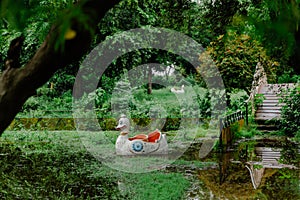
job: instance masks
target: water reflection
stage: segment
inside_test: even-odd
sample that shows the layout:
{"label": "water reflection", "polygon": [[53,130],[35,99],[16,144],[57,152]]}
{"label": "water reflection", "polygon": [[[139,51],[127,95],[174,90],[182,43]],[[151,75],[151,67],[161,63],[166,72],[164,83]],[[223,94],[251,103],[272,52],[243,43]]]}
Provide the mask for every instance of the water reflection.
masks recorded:
{"label": "water reflection", "polygon": [[281,168],[297,169],[297,167],[293,165],[289,164],[280,163],[280,161],[283,156],[282,151],[283,153],[283,148],[262,147],[255,147],[255,153],[260,159],[260,161],[252,161],[246,162],[246,163],[245,167],[249,170],[252,184],[254,188],[255,189],[256,189],[260,186],[262,179],[263,178],[265,169],[283,169]]}
{"label": "water reflection", "polygon": [[201,159],[192,151],[196,151],[196,145],[185,155],[185,159],[191,160],[196,159],[202,161],[213,161],[218,163],[218,168],[198,170],[198,180],[192,186],[186,199],[300,199],[299,164],[299,146],[288,141],[269,140],[265,140],[247,141],[238,143],[229,151],[221,153],[216,151],[211,153],[206,159]]}

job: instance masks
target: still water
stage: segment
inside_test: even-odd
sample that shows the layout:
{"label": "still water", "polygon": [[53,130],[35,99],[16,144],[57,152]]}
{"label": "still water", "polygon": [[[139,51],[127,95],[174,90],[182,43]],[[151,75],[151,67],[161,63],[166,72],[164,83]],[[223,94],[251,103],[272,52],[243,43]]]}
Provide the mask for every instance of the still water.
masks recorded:
{"label": "still water", "polygon": [[197,143],[193,144],[191,148],[185,153],[182,159],[191,161],[193,160],[203,162],[213,162],[217,164],[205,168],[187,169],[186,174],[191,177],[193,183],[185,199],[196,200],[205,199],[261,199],[274,199],[278,200],[282,199],[293,200],[300,199],[299,151],[299,145],[293,143],[285,139],[260,139],[258,140],[239,141],[226,151],[214,150],[204,159],[199,158],[198,152],[201,144]]}

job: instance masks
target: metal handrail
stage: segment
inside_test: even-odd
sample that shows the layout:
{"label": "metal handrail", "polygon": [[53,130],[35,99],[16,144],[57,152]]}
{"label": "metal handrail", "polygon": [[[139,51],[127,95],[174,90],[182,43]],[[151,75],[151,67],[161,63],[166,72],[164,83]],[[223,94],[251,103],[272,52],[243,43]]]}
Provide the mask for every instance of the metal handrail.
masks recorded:
{"label": "metal handrail", "polygon": [[242,119],[244,119],[244,116],[242,111],[240,110],[237,111],[231,114],[227,115],[224,117],[220,119],[221,127],[219,128],[226,128],[230,126],[232,124]]}

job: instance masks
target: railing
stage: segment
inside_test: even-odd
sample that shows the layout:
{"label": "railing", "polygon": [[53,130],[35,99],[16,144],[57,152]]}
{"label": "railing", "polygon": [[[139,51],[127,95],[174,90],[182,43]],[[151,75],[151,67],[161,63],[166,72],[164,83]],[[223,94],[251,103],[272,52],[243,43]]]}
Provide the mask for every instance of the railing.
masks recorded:
{"label": "railing", "polygon": [[244,116],[242,112],[243,111],[238,111],[234,113],[226,116],[225,117],[220,119],[220,145],[225,146],[225,147],[231,144],[233,140],[234,136],[233,124],[237,128],[236,132],[237,131],[244,125]]}
{"label": "railing", "polygon": [[259,90],[262,85],[267,84],[267,77],[263,67],[259,61],[256,66],[256,71],[255,71],[253,80],[252,85],[251,92],[248,99],[245,101],[246,113],[245,112],[246,123],[247,127],[249,123],[248,117],[249,113],[248,108],[249,102],[251,102],[251,112],[253,116],[255,111],[254,104],[254,99],[257,94],[258,94]]}

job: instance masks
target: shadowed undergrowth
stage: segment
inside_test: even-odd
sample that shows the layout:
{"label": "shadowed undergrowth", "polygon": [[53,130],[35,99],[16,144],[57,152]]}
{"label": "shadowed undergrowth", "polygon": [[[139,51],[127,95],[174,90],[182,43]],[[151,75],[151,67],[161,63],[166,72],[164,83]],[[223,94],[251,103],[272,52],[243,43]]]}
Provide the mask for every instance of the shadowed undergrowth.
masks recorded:
{"label": "shadowed undergrowth", "polygon": [[181,199],[189,185],[189,181],[181,174],[177,173],[167,173],[162,171],[158,171],[142,174],[128,174],[113,170],[105,166],[98,160],[93,157],[82,145],[79,137],[76,132],[6,132],[0,139],[0,199],[111,199],[144,199],[149,196],[153,199]]}
{"label": "shadowed undergrowth", "polygon": [[23,141],[22,137],[19,137],[19,141],[9,141],[7,138],[0,143],[0,153],[1,161],[0,171],[1,175],[0,197],[8,199],[26,199],[51,198],[68,199],[73,198],[85,199],[95,197],[102,199],[118,199],[120,196],[116,181],[117,178],[107,170],[83,148],[75,148],[67,144],[62,144],[66,141],[58,140],[56,144],[52,141]]}

